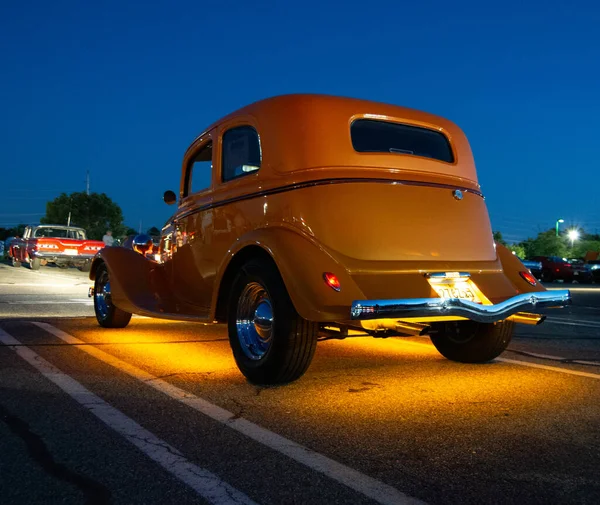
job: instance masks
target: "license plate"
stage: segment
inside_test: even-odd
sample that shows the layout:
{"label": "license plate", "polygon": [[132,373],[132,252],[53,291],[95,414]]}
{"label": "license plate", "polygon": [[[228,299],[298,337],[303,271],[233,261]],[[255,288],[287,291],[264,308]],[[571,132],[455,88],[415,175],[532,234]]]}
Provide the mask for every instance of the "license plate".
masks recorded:
{"label": "license plate", "polygon": [[64,252],[67,255],[76,255],[78,254],[78,250],[76,249],[65,249]]}
{"label": "license plate", "polygon": [[445,299],[454,298],[462,299],[481,304],[482,300],[479,294],[479,290],[470,279],[454,278],[432,278],[428,279],[431,286],[438,296]]}

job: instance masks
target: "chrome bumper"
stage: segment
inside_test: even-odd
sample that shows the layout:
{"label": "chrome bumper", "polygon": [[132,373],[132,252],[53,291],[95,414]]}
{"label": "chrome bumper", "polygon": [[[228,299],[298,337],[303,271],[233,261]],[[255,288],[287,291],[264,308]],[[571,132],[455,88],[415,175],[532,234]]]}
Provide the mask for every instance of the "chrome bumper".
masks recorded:
{"label": "chrome bumper", "polygon": [[457,298],[448,299],[436,298],[372,300],[357,300],[352,303],[351,312],[351,320],[367,320],[389,318],[395,319],[424,317],[449,316],[462,317],[484,323],[490,323],[506,319],[512,315],[524,311],[528,312],[543,308],[560,308],[571,304],[571,295],[569,290],[552,290],[554,291],[536,292],[517,295],[497,304],[489,305],[484,305]]}

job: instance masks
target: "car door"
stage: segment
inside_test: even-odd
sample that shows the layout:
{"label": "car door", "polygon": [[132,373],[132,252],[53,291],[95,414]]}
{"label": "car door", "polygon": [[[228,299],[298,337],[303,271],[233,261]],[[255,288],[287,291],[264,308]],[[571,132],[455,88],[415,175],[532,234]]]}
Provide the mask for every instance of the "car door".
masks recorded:
{"label": "car door", "polygon": [[213,213],[211,206],[212,200],[211,192],[214,180],[213,168],[214,164],[213,133],[209,132],[198,139],[190,156],[186,157],[188,161],[183,174],[183,182],[179,209],[168,226],[168,230],[171,235],[171,262],[170,273],[172,289],[180,303],[179,312],[202,316],[208,315],[212,294],[212,285],[210,281],[214,275],[214,265],[208,253],[211,244]]}

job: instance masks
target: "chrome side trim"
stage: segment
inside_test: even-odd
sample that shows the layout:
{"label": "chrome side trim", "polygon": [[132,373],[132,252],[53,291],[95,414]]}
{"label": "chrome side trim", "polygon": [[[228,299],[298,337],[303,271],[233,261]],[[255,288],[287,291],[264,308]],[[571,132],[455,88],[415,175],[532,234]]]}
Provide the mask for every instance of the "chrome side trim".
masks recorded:
{"label": "chrome side trim", "polygon": [[[209,203],[198,205],[184,211],[175,217],[176,221],[198,212],[204,211],[241,201],[272,195],[289,191],[324,185],[344,184],[353,183],[373,183],[395,185],[410,186],[431,187],[440,189],[458,189],[463,193],[471,193],[485,200],[483,193],[477,190],[465,187],[448,184],[400,179],[372,178],[330,178],[326,179],[320,179],[296,183],[267,189]],[[192,196],[188,194],[185,198]]]}
{"label": "chrome side trim", "polygon": [[490,323],[503,320],[516,313],[549,307],[560,308],[571,304],[571,295],[569,290],[555,290],[551,291],[526,293],[517,295],[497,304],[489,305],[483,305],[461,299],[423,298],[407,299],[369,300],[357,300],[352,303],[351,320],[363,320],[387,318],[424,317],[447,316],[458,316],[484,323]]}

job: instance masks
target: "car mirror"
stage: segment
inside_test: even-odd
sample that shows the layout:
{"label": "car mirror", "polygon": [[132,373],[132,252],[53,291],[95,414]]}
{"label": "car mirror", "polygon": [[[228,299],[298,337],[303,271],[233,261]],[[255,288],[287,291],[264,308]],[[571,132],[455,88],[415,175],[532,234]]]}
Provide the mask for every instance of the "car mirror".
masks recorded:
{"label": "car mirror", "polygon": [[175,203],[177,198],[174,192],[170,190],[166,190],[163,197],[164,202],[170,205]]}

